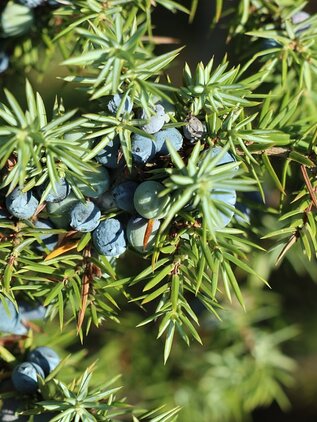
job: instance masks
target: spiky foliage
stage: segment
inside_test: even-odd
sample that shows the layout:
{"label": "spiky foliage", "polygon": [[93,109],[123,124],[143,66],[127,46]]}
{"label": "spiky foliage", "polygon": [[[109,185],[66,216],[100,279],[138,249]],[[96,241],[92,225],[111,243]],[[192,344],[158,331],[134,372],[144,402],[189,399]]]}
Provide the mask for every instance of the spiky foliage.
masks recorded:
{"label": "spiky foliage", "polygon": [[[40,401],[34,400],[34,407],[25,401],[21,401],[21,406],[18,411],[18,414],[32,417],[38,415],[49,415],[51,422],[92,421],[90,422],[105,421],[111,422],[122,418],[130,417],[135,421],[151,421],[170,422],[174,420],[179,411],[177,407],[168,411],[163,411],[162,407],[148,412],[126,403],[124,398],[118,399],[117,394],[121,388],[113,386],[118,377],[105,382],[101,386],[95,387],[90,386],[93,371],[97,368],[93,364],[77,379],[75,379],[68,385],[57,379],[56,376],[68,359],[66,357],[62,363],[44,380],[39,377],[40,391],[42,398]],[[1,397],[7,399],[11,397],[12,393],[7,393]]]}
{"label": "spiky foliage", "polygon": [[[235,58],[226,58],[217,66],[212,59],[205,67],[201,62],[193,71],[185,64],[183,86],[175,86],[167,74],[167,67],[177,58],[180,49],[156,56],[154,48],[157,38],[152,31],[151,14],[157,5],[176,11],[189,12],[175,1],[77,1],[61,4],[54,12],[54,42],[61,48],[64,64],[71,74],[62,78],[74,88],[78,87],[90,100],[79,110],[65,111],[61,99],[57,98],[52,114],[30,84],[26,82],[26,107],[6,89],[6,99],[0,106],[1,209],[7,196],[18,186],[26,191],[49,182],[35,214],[31,220],[1,219],[0,258],[1,297],[9,298],[15,303],[20,300],[39,301],[48,307],[47,318],[58,319],[61,330],[76,320],[78,333],[82,342],[93,326],[99,328],[105,320],[119,322],[124,308],[131,302],[139,310],[149,312],[138,325],[143,326],[153,322],[158,326],[158,337],[165,338],[164,363],[169,358],[176,332],[189,345],[192,339],[202,343],[199,313],[195,309],[195,300],[220,320],[222,307],[228,308],[237,300],[244,310],[248,308],[240,285],[248,277],[267,285],[267,272],[254,268],[252,259],[267,248],[272,248],[279,263],[298,243],[309,261],[317,254],[315,211],[317,207],[315,174],[316,160],[315,86],[316,78],[316,16],[300,24],[293,23],[292,16],[305,5],[300,1],[294,6],[283,6],[283,1],[242,1],[232,23],[230,34],[235,44],[239,66],[233,65]],[[91,234],[68,229],[54,229],[46,232],[59,235],[59,244],[51,253],[41,240],[42,231],[35,227],[36,218],[48,218],[45,200],[48,192],[60,178],[65,178],[78,198],[84,198],[82,185],[89,186],[88,175],[98,171],[97,154],[115,138],[119,139],[122,168],[113,173],[113,184],[127,176],[139,182],[150,180],[159,181],[163,187],[159,197],[168,197],[168,202],[153,249],[139,255],[131,249],[115,263],[99,253],[94,246]],[[218,411],[223,418],[238,417],[259,405],[269,403],[276,397],[282,406],[286,401],[279,385],[287,385],[292,365],[277,348],[267,361],[260,361],[271,347],[284,340],[284,331],[278,331],[270,336],[255,333],[250,356],[245,356],[244,344],[239,341],[222,356],[212,354],[213,376],[226,391],[228,385],[222,376],[222,370],[238,374],[248,397],[237,410],[229,405],[228,413]],[[87,371],[79,381],[69,385],[50,376],[41,386],[43,401],[39,401],[36,410],[65,411],[53,421],[108,420],[129,410],[125,404],[114,401],[112,390],[87,390],[90,375]],[[139,118],[138,109],[142,108],[150,115],[157,100],[175,107],[164,128],[183,128],[193,114],[200,119],[206,129],[200,140],[186,141],[179,153],[167,140],[168,156],[159,156],[141,169],[133,164],[131,150],[131,135],[138,134],[154,139],[141,129],[145,119]],[[258,190],[264,203],[266,181],[276,187],[278,197],[274,208],[248,199],[248,192]],[[212,195],[229,191],[237,192],[238,204],[249,204],[249,217],[235,206]],[[134,420],[169,421],[175,417],[177,409],[161,414],[134,415]],[[0,350],[11,371],[15,356],[8,339]],[[122,97],[116,113],[111,115],[107,106],[110,96],[119,93]],[[261,48],[261,38],[275,40],[279,44],[269,49]],[[102,220],[123,215],[116,209],[103,212]],[[252,377],[252,369],[263,363],[263,378]],[[275,221],[269,227],[257,218],[266,213]],[[149,220],[143,246],[145,250],[153,222]],[[124,103],[130,97],[134,109],[124,112]],[[223,157],[230,152],[233,162],[220,165]],[[243,47],[248,43],[257,48],[253,55]],[[263,387],[253,393],[251,386],[262,381]],[[230,223],[221,228],[223,217],[229,217]],[[218,0],[216,21],[223,3]],[[215,156],[211,152],[216,147],[223,151]],[[124,265],[129,259],[138,266]],[[79,132],[81,136],[74,141],[72,135]],[[192,15],[198,2],[193,2],[191,11]],[[274,396],[266,384],[273,385]],[[292,334],[286,331],[285,338]]]}
{"label": "spiky foliage", "polygon": [[11,159],[16,163],[7,175],[3,177],[1,188],[7,187],[8,194],[18,185],[27,191],[35,186],[39,186],[50,180],[49,190],[62,176],[76,189],[76,182],[84,177],[85,171],[94,171],[94,167],[90,164],[79,165],[78,158],[85,153],[80,141],[67,140],[67,137],[76,127],[77,131],[86,120],[82,118],[72,119],[76,113],[76,109],[67,113],[62,113],[62,108],[56,103],[53,112],[53,118],[49,122],[47,117],[48,113],[41,97],[38,93],[34,95],[31,85],[27,81],[26,86],[26,94],[28,109],[24,112],[12,94],[6,90],[6,95],[9,107],[2,103],[1,118],[2,122],[0,139],[1,149],[0,153],[1,163],[1,168],[5,167]]}

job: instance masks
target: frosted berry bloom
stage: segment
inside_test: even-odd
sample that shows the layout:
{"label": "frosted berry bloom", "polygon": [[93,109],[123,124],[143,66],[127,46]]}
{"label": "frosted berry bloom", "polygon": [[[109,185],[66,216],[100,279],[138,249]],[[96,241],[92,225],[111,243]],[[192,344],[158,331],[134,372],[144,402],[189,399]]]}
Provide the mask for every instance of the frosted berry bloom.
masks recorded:
{"label": "frosted berry bloom", "polygon": [[35,8],[39,6],[44,5],[46,2],[46,0],[18,0],[20,4],[21,4],[29,8]]}
{"label": "frosted berry bloom", "polygon": [[61,228],[66,229],[68,228],[71,220],[71,211],[75,205],[79,202],[78,198],[72,193],[63,200],[57,203],[51,202],[53,203],[48,203],[47,208],[50,220],[52,221],[57,228]]}
{"label": "frosted berry bloom", "polygon": [[[114,114],[116,114],[118,111],[120,107],[123,100],[123,96],[120,94],[115,94],[112,98],[108,103],[107,107],[110,112]],[[121,114],[127,113],[131,112],[133,108],[133,104],[131,99],[128,95],[124,101],[122,112]]]}
{"label": "frosted berry bloom", "polygon": [[80,202],[75,205],[71,212],[71,217],[70,226],[76,230],[83,232],[90,232],[94,230],[98,225],[101,217],[101,213],[98,207],[92,202],[87,201],[84,203]]}
{"label": "frosted berry bloom", "polygon": [[0,301],[0,332],[21,335],[27,334],[27,329],[22,323],[22,317],[19,311],[18,312],[14,305],[9,299],[6,298],[2,300],[4,301]]}
{"label": "frosted berry bloom", "polygon": [[54,350],[49,347],[43,346],[34,349],[34,350],[30,351],[27,357],[27,361],[39,366],[46,376],[55,369],[60,362],[60,358]]}
{"label": "frosted berry bloom", "polygon": [[113,188],[112,193],[115,203],[118,208],[123,210],[132,214],[135,212],[135,209],[133,200],[135,192],[138,186],[137,182],[131,181],[125,181]]}
{"label": "frosted berry bloom", "polygon": [[165,123],[168,118],[168,116],[166,115],[164,107],[160,104],[155,105],[155,113],[149,117],[147,115],[144,110],[142,112],[140,118],[148,121],[149,122],[142,126],[142,129],[146,132],[150,134],[153,134],[161,130]]}
{"label": "frosted berry bloom", "polygon": [[150,138],[137,134],[132,135],[131,146],[132,156],[134,164],[144,164],[146,163],[154,157],[155,153],[155,146],[153,142]]}
{"label": "frosted berry bloom", "polygon": [[100,254],[111,257],[118,256],[124,253],[126,249],[126,244],[124,230],[122,225],[120,221],[114,218],[109,218],[109,219],[102,221],[99,225],[93,232],[93,242],[96,249]]}
{"label": "frosted berry bloom", "polygon": [[31,394],[36,392],[38,385],[37,374],[44,378],[45,376],[43,371],[41,367],[35,363],[29,362],[25,362],[16,366],[13,371],[12,376],[12,381],[15,388],[18,392],[22,393]]}
{"label": "frosted berry bloom", "polygon": [[109,141],[107,145],[96,155],[95,160],[106,167],[114,169],[118,166],[118,156],[120,144],[120,142],[118,138],[114,138],[113,140]]}
{"label": "frosted berry bloom", "polygon": [[31,218],[34,214],[37,208],[39,203],[31,191],[23,192],[20,188],[16,188],[6,199],[6,207],[10,214],[19,219],[27,219]]}
{"label": "frosted berry bloom", "polygon": [[[64,178],[59,179],[61,180],[56,181],[52,187],[50,189],[45,197],[45,201],[48,202],[59,202],[66,198],[69,194],[70,192],[70,188],[67,182]],[[46,183],[45,185],[39,187],[38,189],[38,193],[42,196],[44,192],[47,188],[49,184],[50,183]]]}
{"label": "frosted berry bloom", "polygon": [[175,128],[167,128],[169,129],[162,130],[154,134],[154,141],[156,152],[157,154],[162,155],[168,155],[169,153],[166,142],[168,140],[172,145],[176,151],[180,150],[182,148],[183,142],[183,138],[181,133]]}

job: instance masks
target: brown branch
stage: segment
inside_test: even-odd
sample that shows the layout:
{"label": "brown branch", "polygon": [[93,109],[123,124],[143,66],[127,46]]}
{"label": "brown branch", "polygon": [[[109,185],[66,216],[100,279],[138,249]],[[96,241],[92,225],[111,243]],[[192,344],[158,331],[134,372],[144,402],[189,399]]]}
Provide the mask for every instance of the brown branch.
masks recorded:
{"label": "brown branch", "polygon": [[31,328],[34,332],[38,333],[42,332],[42,329],[36,324],[30,321],[24,320],[22,322],[25,327],[27,328]]}
{"label": "brown branch", "polygon": [[301,166],[301,170],[303,177],[305,181],[306,186],[308,190],[313,204],[316,208],[317,210],[317,201],[316,194],[315,190],[312,185],[308,175],[307,173],[306,166],[302,165]]}
{"label": "brown branch", "polygon": [[85,313],[87,308],[88,298],[90,286],[90,278],[88,274],[84,274],[82,279],[81,300],[81,307],[78,313],[77,326],[77,331],[78,333],[81,329],[84,319]]}
{"label": "brown branch", "polygon": [[279,263],[287,252],[296,242],[300,237],[300,232],[302,228],[307,224],[308,220],[308,214],[312,211],[313,205],[317,210],[316,188],[313,187],[309,178],[306,167],[305,165],[301,165],[301,171],[307,188],[310,195],[311,201],[304,211],[302,221],[303,219],[303,227],[299,227],[296,230],[291,236],[285,246],[284,246],[277,259],[275,265],[278,265]]}
{"label": "brown branch", "polygon": [[[251,154],[254,155],[260,155],[264,153],[268,155],[281,156],[287,156],[291,150],[286,148],[278,147],[272,147],[270,148],[256,151],[252,151]],[[238,155],[245,155],[245,152],[241,150],[238,149],[237,151]]]}
{"label": "brown branch", "polygon": [[164,36],[151,36],[153,37],[148,36],[144,36],[143,35],[142,40],[146,41],[150,41],[157,45],[170,44],[180,44],[180,39],[172,37]]}
{"label": "brown branch", "polygon": [[37,219],[38,214],[45,209],[46,205],[46,203],[43,203],[39,205],[36,210],[31,219],[32,223],[33,222]]}
{"label": "brown branch", "polygon": [[149,219],[147,225],[146,230],[144,236],[143,243],[143,247],[144,251],[145,251],[150,237],[153,230],[154,222],[154,220],[153,219]]}
{"label": "brown branch", "polygon": [[81,305],[80,309],[78,313],[77,326],[77,332],[79,333],[81,329],[84,319],[87,307],[90,285],[92,283],[95,272],[93,263],[89,262],[89,258],[91,257],[91,252],[89,248],[84,250],[85,269],[82,279],[81,300]]}
{"label": "brown branch", "polygon": [[277,266],[280,262],[284,256],[288,251],[296,242],[299,237],[299,234],[297,230],[295,233],[294,232],[285,246],[284,246],[277,259],[275,265]]}
{"label": "brown branch", "polygon": [[9,335],[1,337],[0,340],[0,346],[6,346],[17,342],[21,340],[22,339],[24,340],[28,338],[28,336],[26,335],[22,335],[12,334],[14,335]]}

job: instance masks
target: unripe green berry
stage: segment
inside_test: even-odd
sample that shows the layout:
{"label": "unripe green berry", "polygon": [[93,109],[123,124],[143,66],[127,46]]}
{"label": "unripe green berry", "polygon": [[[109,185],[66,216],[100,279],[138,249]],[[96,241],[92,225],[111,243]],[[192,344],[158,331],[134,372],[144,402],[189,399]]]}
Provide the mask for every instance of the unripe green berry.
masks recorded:
{"label": "unripe green berry", "polygon": [[143,217],[148,219],[159,218],[163,218],[166,214],[170,200],[170,196],[168,195],[161,197],[157,196],[164,190],[164,186],[160,183],[156,181],[145,181],[138,186],[135,192],[134,197],[134,205],[137,212]]}

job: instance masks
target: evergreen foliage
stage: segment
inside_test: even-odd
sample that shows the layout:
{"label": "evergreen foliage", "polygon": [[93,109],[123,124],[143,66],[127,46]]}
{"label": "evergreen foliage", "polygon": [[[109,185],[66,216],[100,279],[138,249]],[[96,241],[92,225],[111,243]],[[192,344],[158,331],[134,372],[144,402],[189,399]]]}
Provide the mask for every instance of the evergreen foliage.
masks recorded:
{"label": "evergreen foliage", "polygon": [[[0,104],[0,304],[7,319],[14,308],[17,315],[23,301],[35,307],[46,306],[44,330],[58,321],[59,329],[48,342],[61,348],[63,357],[76,336],[84,343],[91,330],[96,336],[103,325],[125,320],[124,310],[132,307],[139,316],[132,320],[143,331],[152,323],[165,344],[162,358],[167,367],[175,344],[176,356],[185,345],[200,350],[192,341],[209,344],[207,332],[214,335],[213,349],[202,355],[199,368],[191,368],[191,363],[179,362],[179,371],[199,372],[201,376],[197,391],[187,382],[177,388],[180,406],[187,396],[193,395],[196,403],[190,410],[184,406],[182,421],[241,421],[257,407],[271,404],[275,399],[282,408],[289,406],[285,388],[291,385],[295,362],[283,353],[280,345],[297,335],[297,328],[276,326],[269,332],[264,324],[277,318],[278,308],[274,294],[266,292],[274,265],[288,259],[297,271],[303,261],[309,272],[317,255],[316,224],[317,193],[316,168],[316,125],[317,15],[312,15],[301,21],[295,18],[307,2],[280,0],[241,0],[233,10],[217,0],[213,26],[226,16],[230,42],[240,63],[226,55],[219,64],[214,57],[206,64],[198,63],[195,70],[184,64],[182,87],[175,85],[167,70],[177,60],[182,48],[156,55],[155,44],[161,40],[154,34],[152,16],[157,7],[186,14],[193,20],[199,0],[193,0],[187,7],[173,0],[90,0],[23,2],[9,0],[0,8],[3,17],[18,5],[22,13],[1,24],[1,34],[5,53],[11,54],[9,72],[21,68],[45,74],[53,57],[62,58],[61,78],[86,98],[85,107],[67,110],[57,92],[52,110],[26,77],[24,98],[4,89],[5,98]],[[38,390],[28,397],[19,393],[21,413],[31,422],[42,413],[55,422],[123,420],[160,422],[175,421],[181,409],[171,402],[150,412],[141,405],[128,405],[114,379],[99,378],[103,367],[111,366],[111,355],[100,356],[98,367],[88,358],[90,367],[80,374],[85,357],[81,351],[64,358],[45,378],[40,374],[35,381]],[[26,358],[29,351],[46,339],[26,317],[21,319],[28,332],[2,331],[0,350],[3,410],[8,399],[18,396],[9,381],[13,369]],[[265,196],[267,183],[279,194],[273,207]],[[158,130],[149,128],[159,109],[162,114]],[[132,227],[135,210],[141,215],[142,227]],[[122,196],[117,188],[127,181],[133,183]],[[24,198],[34,198],[34,209],[28,213],[30,200]],[[165,384],[164,374],[158,376],[158,383]],[[141,151],[150,142],[151,152]],[[129,225],[128,243],[124,232]]]}

